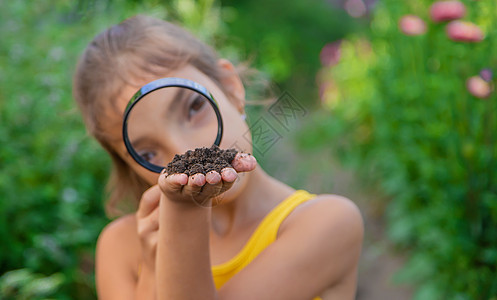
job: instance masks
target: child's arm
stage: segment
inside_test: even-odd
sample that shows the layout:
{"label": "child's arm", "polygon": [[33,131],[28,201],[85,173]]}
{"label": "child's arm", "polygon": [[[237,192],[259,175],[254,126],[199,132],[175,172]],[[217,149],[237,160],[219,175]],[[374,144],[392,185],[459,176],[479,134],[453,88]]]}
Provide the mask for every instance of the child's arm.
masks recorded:
{"label": "child's arm", "polygon": [[[162,192],[159,209],[159,233],[157,249],[156,270],[157,290],[158,299],[215,299],[216,291],[211,271],[209,248],[209,240],[211,217],[210,201],[212,195],[218,195],[229,189],[236,179],[237,175],[234,169],[226,168],[219,174],[215,174],[214,178],[208,174],[204,176],[195,175],[189,178],[184,174],[174,174],[168,177],[161,175],[159,182]],[[195,203],[203,203],[202,207]]]}
{"label": "child's arm", "polygon": [[[256,167],[256,162],[254,156],[238,153],[232,163],[234,168],[226,168],[222,170],[220,175],[216,172],[203,175],[195,175],[189,178],[186,174],[173,174],[169,176],[162,174],[159,178],[159,183],[162,193],[159,208],[159,233],[157,249],[156,268],[156,286],[158,299],[201,299],[206,300],[218,298],[212,275],[209,250],[209,240],[211,217],[210,203],[213,196],[220,195],[232,186],[237,177],[237,172],[250,171]],[[202,206],[197,204],[202,202]]]}

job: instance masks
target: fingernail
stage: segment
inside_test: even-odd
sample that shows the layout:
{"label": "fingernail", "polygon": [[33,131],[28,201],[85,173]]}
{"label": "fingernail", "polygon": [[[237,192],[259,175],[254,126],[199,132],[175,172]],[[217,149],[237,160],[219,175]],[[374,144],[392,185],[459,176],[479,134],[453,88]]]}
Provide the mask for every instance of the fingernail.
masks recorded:
{"label": "fingernail", "polygon": [[191,179],[193,183],[194,184],[198,186],[202,186],[204,183],[202,177],[206,178],[204,177],[206,176],[200,173],[198,173],[194,175],[191,178]]}
{"label": "fingernail", "polygon": [[221,179],[221,175],[218,172],[214,171],[209,171],[206,175],[206,181],[211,184],[212,183],[216,183]]}
{"label": "fingernail", "polygon": [[222,170],[221,173],[225,173],[228,172],[232,174],[233,176],[233,180],[229,181],[228,179],[228,182],[232,182],[235,181],[238,176],[238,174],[234,169],[230,168],[226,168]]}
{"label": "fingernail", "polygon": [[184,178],[186,178],[183,183],[180,184],[182,185],[186,185],[188,181],[188,176],[186,174],[182,173],[183,174],[178,174],[178,176],[180,176]]}
{"label": "fingernail", "polygon": [[175,174],[171,174],[171,176],[169,178],[173,181],[179,182],[181,185],[185,185],[184,181],[182,180],[181,179],[183,174],[179,174],[177,173]]}

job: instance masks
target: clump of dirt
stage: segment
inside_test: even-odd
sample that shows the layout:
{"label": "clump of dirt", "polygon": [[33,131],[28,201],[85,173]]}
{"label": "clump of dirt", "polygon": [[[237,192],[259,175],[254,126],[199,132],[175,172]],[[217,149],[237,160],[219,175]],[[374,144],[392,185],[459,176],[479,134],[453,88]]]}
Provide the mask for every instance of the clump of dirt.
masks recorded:
{"label": "clump of dirt", "polygon": [[176,154],[172,161],[166,166],[166,170],[167,174],[184,173],[190,176],[199,173],[205,174],[213,170],[220,173],[223,168],[228,167],[232,167],[231,163],[235,157],[238,151],[234,148],[225,150],[221,149],[217,146],[214,145],[209,148],[205,147],[201,148],[197,148],[193,151],[189,150],[185,153],[181,155]]}

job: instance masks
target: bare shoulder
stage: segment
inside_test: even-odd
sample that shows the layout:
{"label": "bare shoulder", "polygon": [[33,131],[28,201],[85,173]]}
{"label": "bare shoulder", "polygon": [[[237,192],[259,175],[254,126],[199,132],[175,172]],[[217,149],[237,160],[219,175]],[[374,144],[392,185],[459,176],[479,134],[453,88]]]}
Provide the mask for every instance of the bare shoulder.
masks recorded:
{"label": "bare shoulder", "polygon": [[102,231],[97,241],[96,258],[96,269],[97,273],[109,268],[118,269],[132,275],[136,272],[137,264],[137,259],[139,251],[139,242],[136,227],[136,219],[134,214],[130,214],[121,217],[109,223]]}
{"label": "bare shoulder", "polygon": [[139,242],[137,232],[137,226],[135,214],[129,214],[118,218],[107,224],[100,234],[97,243],[97,249],[100,248],[122,249],[122,247],[127,247],[124,249],[133,250],[137,247]]}
{"label": "bare shoulder", "polygon": [[282,223],[280,229],[279,236],[286,235],[288,240],[298,243],[305,243],[308,256],[302,260],[320,279],[325,287],[321,294],[321,299],[353,299],[356,291],[358,263],[361,251],[364,232],[364,227],[362,215],[356,204],[348,198],[332,194],[320,194],[296,207]]}
{"label": "bare shoulder", "polygon": [[329,219],[329,226],[341,226],[346,225],[351,226],[351,229],[362,231],[363,227],[363,220],[361,212],[355,203],[351,200],[343,196],[331,194],[322,194],[317,196],[310,202],[309,209],[309,213],[321,217],[332,216],[334,217]]}
{"label": "bare shoulder", "polygon": [[131,234],[136,232],[136,219],[135,214],[129,214],[118,218],[114,220],[105,226],[101,233],[100,238],[110,238],[112,239],[122,235],[123,234]]}
{"label": "bare shoulder", "polygon": [[341,237],[344,233],[357,240],[362,241],[364,227],[362,215],[356,204],[351,200],[343,196],[332,194],[320,194],[312,199],[300,205],[286,218],[281,227],[280,231],[287,230],[285,228],[307,226],[310,230],[313,226],[320,229],[313,233],[321,232],[325,234],[341,233]]}

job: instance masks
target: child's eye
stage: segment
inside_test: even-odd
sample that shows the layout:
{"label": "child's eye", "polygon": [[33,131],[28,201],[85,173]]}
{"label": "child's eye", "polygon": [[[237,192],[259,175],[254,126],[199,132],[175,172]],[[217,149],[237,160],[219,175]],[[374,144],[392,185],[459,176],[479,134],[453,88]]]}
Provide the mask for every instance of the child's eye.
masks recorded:
{"label": "child's eye", "polygon": [[196,114],[200,111],[201,111],[205,104],[206,100],[201,96],[196,96],[192,102],[191,102],[188,113],[188,118],[189,120]]}
{"label": "child's eye", "polygon": [[152,160],[156,157],[156,153],[153,151],[142,151],[138,153],[142,158],[148,162],[152,162]]}

